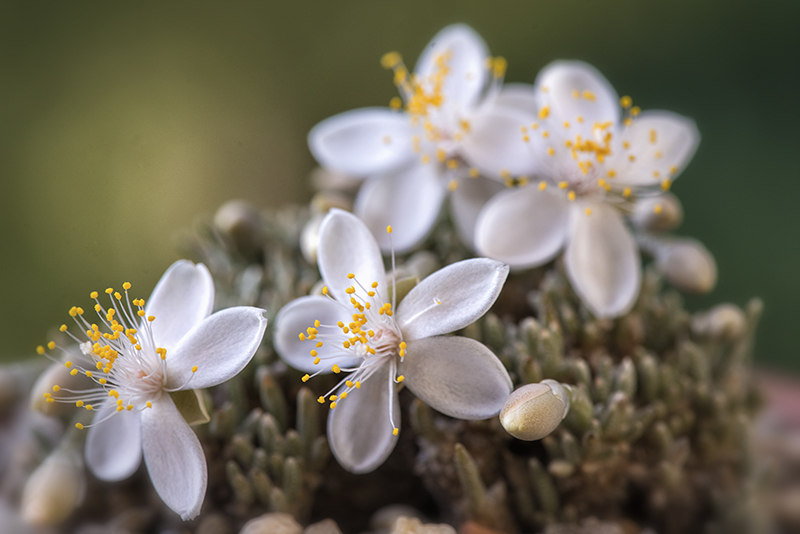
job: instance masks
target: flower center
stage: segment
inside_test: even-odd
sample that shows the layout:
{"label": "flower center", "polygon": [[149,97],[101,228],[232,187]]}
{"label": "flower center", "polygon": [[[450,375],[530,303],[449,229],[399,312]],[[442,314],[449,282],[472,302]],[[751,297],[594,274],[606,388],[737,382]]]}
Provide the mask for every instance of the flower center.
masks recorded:
{"label": "flower center", "polygon": [[[95,387],[81,390],[73,390],[54,385],[53,392],[65,391],[71,395],[53,397],[51,393],[44,393],[47,402],[74,402],[77,407],[93,410],[106,403],[113,403],[117,407],[108,417],[124,411],[141,410],[152,407],[151,401],[157,399],[166,390],[167,374],[166,349],[156,346],[151,325],[156,319],[154,315],[146,316],[144,299],[129,299],[128,291],[132,285],[126,282],[123,286],[124,296],[112,288],[105,289],[110,299],[110,306],[104,307],[100,302],[98,292],[92,292],[90,296],[95,302],[94,309],[99,319],[97,323],[91,323],[85,317],[85,311],[80,307],[72,307],[68,312],[82,332],[81,337],[71,333],[66,324],[59,328],[80,346],[80,355],[51,341],[46,345],[49,350],[59,349],[69,357],[63,363],[72,376],[82,374],[94,382]],[[44,346],[39,346],[36,351],[58,363],[62,362],[47,352]],[[81,429],[85,426],[77,423],[77,428]],[[108,418],[92,423],[97,424]]]}

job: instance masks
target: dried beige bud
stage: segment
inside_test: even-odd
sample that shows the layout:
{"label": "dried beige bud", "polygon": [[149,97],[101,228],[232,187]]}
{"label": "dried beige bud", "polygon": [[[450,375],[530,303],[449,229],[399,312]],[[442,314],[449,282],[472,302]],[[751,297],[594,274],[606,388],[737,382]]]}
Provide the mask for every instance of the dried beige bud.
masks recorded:
{"label": "dried beige bud", "polygon": [[650,232],[663,232],[673,230],[679,226],[683,220],[683,208],[678,198],[673,194],[668,192],[654,197],[648,197],[640,199],[636,202],[633,212],[630,216],[630,221],[638,228]]}
{"label": "dried beige bud", "polygon": [[78,442],[54,450],[31,475],[26,482],[23,492],[21,506],[21,516],[28,525],[39,527],[57,525],[63,521],[82,503],[85,493],[85,481],[82,456],[76,448]]}
{"label": "dried beige bud", "polygon": [[556,381],[548,379],[538,383],[528,384],[519,388],[512,393],[506,401],[500,413],[500,421],[507,432],[518,439],[528,441],[542,439],[554,431],[568,413],[570,404],[569,394],[565,386]]}
{"label": "dried beige bud", "polygon": [[670,239],[658,243],[653,252],[656,259],[656,265],[670,283],[683,292],[695,294],[702,294],[710,292],[716,286],[717,276],[717,265],[712,255],[701,242],[691,239]]}

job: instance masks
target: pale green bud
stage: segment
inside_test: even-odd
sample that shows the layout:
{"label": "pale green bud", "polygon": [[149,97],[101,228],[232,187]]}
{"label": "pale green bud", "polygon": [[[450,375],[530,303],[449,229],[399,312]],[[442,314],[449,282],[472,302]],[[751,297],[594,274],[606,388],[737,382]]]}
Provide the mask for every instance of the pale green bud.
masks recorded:
{"label": "pale green bud", "polygon": [[538,383],[525,385],[512,392],[500,412],[500,421],[507,432],[518,439],[528,441],[542,439],[554,431],[568,413],[570,404],[569,395],[566,387],[556,381],[548,379]]}

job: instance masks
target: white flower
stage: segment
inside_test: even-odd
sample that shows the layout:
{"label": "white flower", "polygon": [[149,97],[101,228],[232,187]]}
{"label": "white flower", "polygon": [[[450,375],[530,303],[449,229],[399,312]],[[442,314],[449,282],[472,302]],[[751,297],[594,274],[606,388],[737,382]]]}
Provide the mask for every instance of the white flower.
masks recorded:
{"label": "white flower", "polygon": [[402,97],[393,99],[392,108],[363,108],[339,114],[316,125],[307,136],[311,151],[321,165],[334,171],[366,179],[356,198],[355,211],[376,237],[383,251],[389,249],[389,241],[383,230],[390,224],[397,227],[392,244],[399,253],[411,249],[427,236],[437,219],[447,191],[451,191],[451,205],[456,226],[464,242],[471,247],[475,220],[481,206],[493,195],[502,189],[502,184],[478,175],[498,178],[529,173],[534,167],[532,155],[520,136],[520,127],[535,119],[528,111],[510,106],[496,107],[506,63],[503,58],[490,58],[485,41],[467,25],[454,25],[445,28],[435,36],[419,58],[413,76],[409,74],[398,53],[386,54],[381,63],[394,70],[396,84]]}
{"label": "white flower", "polygon": [[[67,391],[71,396],[48,396],[49,401],[74,402],[76,406],[97,412],[89,426],[85,451],[86,463],[98,478],[108,481],[122,480],[135,472],[143,456],[155,489],[164,502],[185,520],[198,516],[205,495],[207,480],[206,460],[199,440],[182,416],[168,393],[190,388],[205,388],[222,383],[239,373],[251,359],[261,342],[267,323],[262,309],[247,307],[229,308],[210,315],[214,301],[214,285],[210,274],[204,265],[182,260],[173,264],[162,277],[147,303],[142,299],[129,300],[127,282],[122,294],[108,288],[109,305],[100,304],[98,292],[92,293],[98,318],[96,323],[88,321],[82,308],[74,307],[69,311],[82,332],[80,337],[70,333],[65,324],[60,328],[80,344],[82,354],[71,354],[72,359],[60,364],[73,375],[83,374],[91,379],[94,387],[82,390],[63,389],[55,385],[53,391]],[[47,347],[53,351],[58,346],[51,341]],[[46,354],[45,347],[38,347],[39,354]]]}
{"label": "white flower", "polygon": [[326,217],[321,227],[318,263],[326,288],[326,296],[308,296],[297,299],[283,308],[276,319],[275,347],[281,357],[295,368],[310,373],[351,373],[319,401],[330,400],[333,410],[328,419],[328,436],[333,453],[342,466],[355,473],[369,472],[381,464],[394,448],[399,430],[398,391],[401,382],[426,404],[450,416],[463,419],[484,419],[497,414],[511,391],[512,384],[507,372],[494,354],[479,342],[468,338],[442,335],[464,328],[482,316],[496,300],[508,273],[508,267],[496,261],[483,258],[458,262],[433,273],[413,288],[395,309],[379,247],[364,223],[351,214],[334,208]]}
{"label": "white flower", "polygon": [[476,248],[480,253],[519,268],[538,266],[551,260],[564,248],[566,270],[576,291],[590,310],[597,316],[610,317],[625,313],[633,304],[639,292],[641,269],[638,250],[622,216],[636,196],[656,194],[667,189],[692,156],[700,139],[694,121],[667,111],[640,112],[626,96],[620,100],[608,81],[590,65],[576,61],[558,61],[546,67],[538,76],[534,87],[520,85],[508,86],[501,105],[537,111],[537,120],[526,127],[531,149],[539,163],[538,175],[542,180],[539,184],[502,192],[486,204],[476,224]]}

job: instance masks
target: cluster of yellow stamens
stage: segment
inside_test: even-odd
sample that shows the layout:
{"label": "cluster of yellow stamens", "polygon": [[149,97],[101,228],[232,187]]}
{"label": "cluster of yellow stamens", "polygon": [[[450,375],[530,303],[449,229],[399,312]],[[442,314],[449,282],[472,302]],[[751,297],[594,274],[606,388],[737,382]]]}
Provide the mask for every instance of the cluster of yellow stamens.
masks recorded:
{"label": "cluster of yellow stamens", "polygon": [[[43,394],[47,402],[74,402],[76,406],[90,411],[95,409],[95,404],[111,402],[107,398],[113,397],[116,412],[132,411],[141,403],[139,410],[152,407],[149,398],[159,394],[166,384],[166,348],[154,346],[151,325],[155,319],[154,315],[146,316],[144,299],[129,299],[128,294],[131,284],[127,282],[123,284],[124,296],[112,288],[104,290],[112,304],[107,309],[100,303],[98,291],[91,292],[90,296],[95,302],[94,309],[101,323],[90,323],[85,317],[84,308],[73,306],[68,312],[87,339],[83,340],[70,332],[66,324],[58,328],[80,346],[80,355],[51,341],[45,346],[37,346],[37,353],[59,363],[63,361],[47,352],[58,348],[71,359],[62,362],[72,377],[82,373],[99,387],[81,390],[72,390],[53,385],[53,393],[65,391],[77,397],[53,396],[51,392]],[[81,429],[85,426],[78,423],[76,427]],[[192,374],[198,369],[194,365]],[[72,357],[78,357],[74,363]]]}

